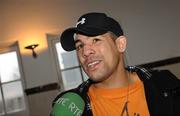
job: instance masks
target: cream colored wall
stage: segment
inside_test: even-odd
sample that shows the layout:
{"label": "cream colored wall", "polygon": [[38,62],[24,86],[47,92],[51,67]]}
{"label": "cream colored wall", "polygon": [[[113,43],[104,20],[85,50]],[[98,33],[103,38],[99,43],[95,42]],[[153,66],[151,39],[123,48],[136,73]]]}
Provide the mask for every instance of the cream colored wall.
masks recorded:
{"label": "cream colored wall", "polygon": [[[179,8],[180,2],[177,0],[165,0],[167,1],[155,0],[150,1],[142,0],[138,0],[134,1],[130,0],[116,0],[112,1],[106,0],[87,0],[85,1],[79,0],[14,0],[0,0],[0,13],[1,18],[0,23],[0,43],[18,40],[20,44],[20,48],[23,62],[26,84],[27,88],[30,88],[49,83],[56,82],[58,77],[57,78],[57,74],[52,66],[52,61],[48,49],[46,37],[46,33],[59,34],[66,28],[75,25],[76,19],[82,14],[88,12],[96,11],[100,12],[104,12],[118,20],[121,23],[129,42],[127,54],[127,57],[129,64],[140,64],[153,61],[169,58],[180,55],[180,45],[179,47],[180,39],[180,32],[179,34],[180,26],[180,13],[179,15],[180,7]],[[23,49],[24,47],[32,43],[36,43],[40,44],[36,50],[39,55],[37,59],[33,59],[31,56],[31,51]]]}

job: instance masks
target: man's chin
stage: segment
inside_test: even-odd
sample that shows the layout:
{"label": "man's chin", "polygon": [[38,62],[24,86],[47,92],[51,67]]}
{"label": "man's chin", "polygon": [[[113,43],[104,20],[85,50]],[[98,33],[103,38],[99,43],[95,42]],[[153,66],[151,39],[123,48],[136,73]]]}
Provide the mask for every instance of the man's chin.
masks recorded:
{"label": "man's chin", "polygon": [[91,78],[90,79],[95,83],[99,83],[103,82],[103,79]]}

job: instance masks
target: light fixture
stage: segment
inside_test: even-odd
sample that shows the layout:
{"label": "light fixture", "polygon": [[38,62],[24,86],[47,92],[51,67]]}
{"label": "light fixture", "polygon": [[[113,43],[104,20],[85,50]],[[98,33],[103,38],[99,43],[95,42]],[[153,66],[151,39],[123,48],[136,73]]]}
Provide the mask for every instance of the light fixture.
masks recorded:
{"label": "light fixture", "polygon": [[33,45],[26,46],[25,49],[29,49],[32,50],[32,56],[35,58],[37,58],[37,55],[35,51],[33,50],[37,47],[38,47],[39,44],[31,44]]}

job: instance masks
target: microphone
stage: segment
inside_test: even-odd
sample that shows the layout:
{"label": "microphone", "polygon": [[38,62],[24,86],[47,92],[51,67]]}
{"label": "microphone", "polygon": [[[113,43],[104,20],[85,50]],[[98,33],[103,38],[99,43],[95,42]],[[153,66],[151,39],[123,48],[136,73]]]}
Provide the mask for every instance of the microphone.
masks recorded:
{"label": "microphone", "polygon": [[85,102],[84,101],[77,93],[69,92],[67,93],[66,93],[60,97],[60,98],[56,100],[52,109],[51,116],[82,116],[82,114],[84,110],[85,106]]}

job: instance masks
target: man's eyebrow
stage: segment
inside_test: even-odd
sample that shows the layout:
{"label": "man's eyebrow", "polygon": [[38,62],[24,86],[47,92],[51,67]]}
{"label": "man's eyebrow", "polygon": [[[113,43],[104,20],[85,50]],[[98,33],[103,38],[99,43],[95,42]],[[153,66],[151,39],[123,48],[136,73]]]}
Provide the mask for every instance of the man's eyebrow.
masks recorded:
{"label": "man's eyebrow", "polygon": [[81,41],[78,39],[76,39],[75,42],[75,44]]}

